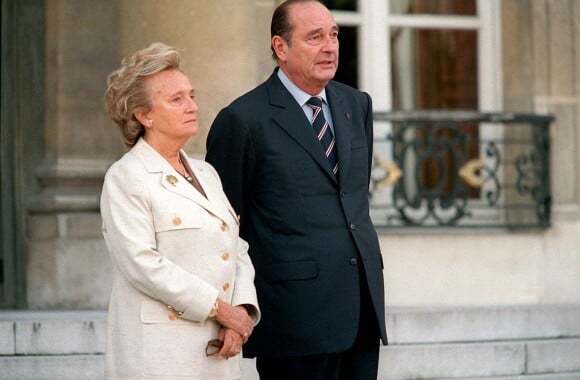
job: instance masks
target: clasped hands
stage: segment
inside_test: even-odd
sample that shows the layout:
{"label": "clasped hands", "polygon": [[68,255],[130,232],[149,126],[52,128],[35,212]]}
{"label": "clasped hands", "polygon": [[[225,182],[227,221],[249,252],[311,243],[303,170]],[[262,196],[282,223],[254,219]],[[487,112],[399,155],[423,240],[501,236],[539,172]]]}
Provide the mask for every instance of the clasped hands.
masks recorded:
{"label": "clasped hands", "polygon": [[253,330],[253,321],[245,307],[240,305],[236,306],[232,306],[218,298],[217,303],[217,314],[215,320],[222,325],[218,334],[218,340],[223,342],[221,347],[218,352],[219,358],[229,358],[239,354],[244,343],[246,343]]}

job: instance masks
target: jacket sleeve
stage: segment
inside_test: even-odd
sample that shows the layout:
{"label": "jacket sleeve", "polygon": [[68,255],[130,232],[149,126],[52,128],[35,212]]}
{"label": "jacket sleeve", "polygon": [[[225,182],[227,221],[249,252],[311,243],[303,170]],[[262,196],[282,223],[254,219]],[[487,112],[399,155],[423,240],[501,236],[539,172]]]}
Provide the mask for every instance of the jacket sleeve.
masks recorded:
{"label": "jacket sleeve", "polygon": [[248,253],[248,243],[239,237],[238,246],[235,288],[231,304],[234,306],[241,305],[250,305],[254,308],[249,312],[256,326],[262,316],[258,305],[257,296],[254,284],[254,279],[255,271]]}
{"label": "jacket sleeve", "polygon": [[367,137],[368,155],[368,174],[369,172],[368,184],[370,184],[370,174],[372,169],[373,153],[374,134],[373,125],[373,119],[372,100],[369,94],[365,93],[364,94],[367,101],[366,103],[365,124],[365,132]]}

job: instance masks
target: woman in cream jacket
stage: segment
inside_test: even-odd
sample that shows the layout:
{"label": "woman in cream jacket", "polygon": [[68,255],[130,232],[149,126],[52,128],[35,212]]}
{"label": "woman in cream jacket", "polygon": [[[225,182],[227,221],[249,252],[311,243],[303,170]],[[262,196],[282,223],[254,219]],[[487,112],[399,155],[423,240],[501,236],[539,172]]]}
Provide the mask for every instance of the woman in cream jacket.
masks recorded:
{"label": "woman in cream jacket", "polygon": [[182,148],[191,136],[198,134],[197,107],[190,82],[180,70],[180,57],[174,48],[157,43],[124,59],[120,68],[109,76],[105,102],[108,114],[119,127],[124,141],[131,150],[109,168],[105,177],[101,199],[103,233],[113,264],[113,284],[108,317],[108,334],[105,379],[241,379],[240,350],[260,318],[253,281],[254,269],[247,254],[248,244],[238,237],[238,220],[222,189],[218,175],[208,163],[188,158]]}

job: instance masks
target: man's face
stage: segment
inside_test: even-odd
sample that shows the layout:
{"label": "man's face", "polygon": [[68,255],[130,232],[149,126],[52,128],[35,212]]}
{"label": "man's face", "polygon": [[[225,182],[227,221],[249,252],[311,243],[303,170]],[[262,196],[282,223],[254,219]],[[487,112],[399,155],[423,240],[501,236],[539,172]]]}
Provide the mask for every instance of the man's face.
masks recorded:
{"label": "man's face", "polygon": [[278,54],[279,63],[281,68],[289,78],[293,82],[304,91],[312,95],[319,93],[334,76],[338,66],[339,47],[338,36],[338,28],[329,10],[319,3],[311,2],[307,3],[299,3],[292,6],[289,11],[289,16],[293,29],[290,44],[282,40],[281,54]]}

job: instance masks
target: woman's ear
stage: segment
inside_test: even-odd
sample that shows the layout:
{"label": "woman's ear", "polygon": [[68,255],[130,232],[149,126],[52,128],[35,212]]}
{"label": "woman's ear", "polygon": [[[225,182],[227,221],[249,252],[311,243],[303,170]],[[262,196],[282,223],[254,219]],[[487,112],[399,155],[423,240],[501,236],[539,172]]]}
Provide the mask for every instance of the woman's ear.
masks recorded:
{"label": "woman's ear", "polygon": [[146,128],[150,128],[151,127],[153,123],[151,119],[149,117],[148,119],[149,110],[148,110],[143,107],[138,107],[134,112],[133,114],[136,119]]}

